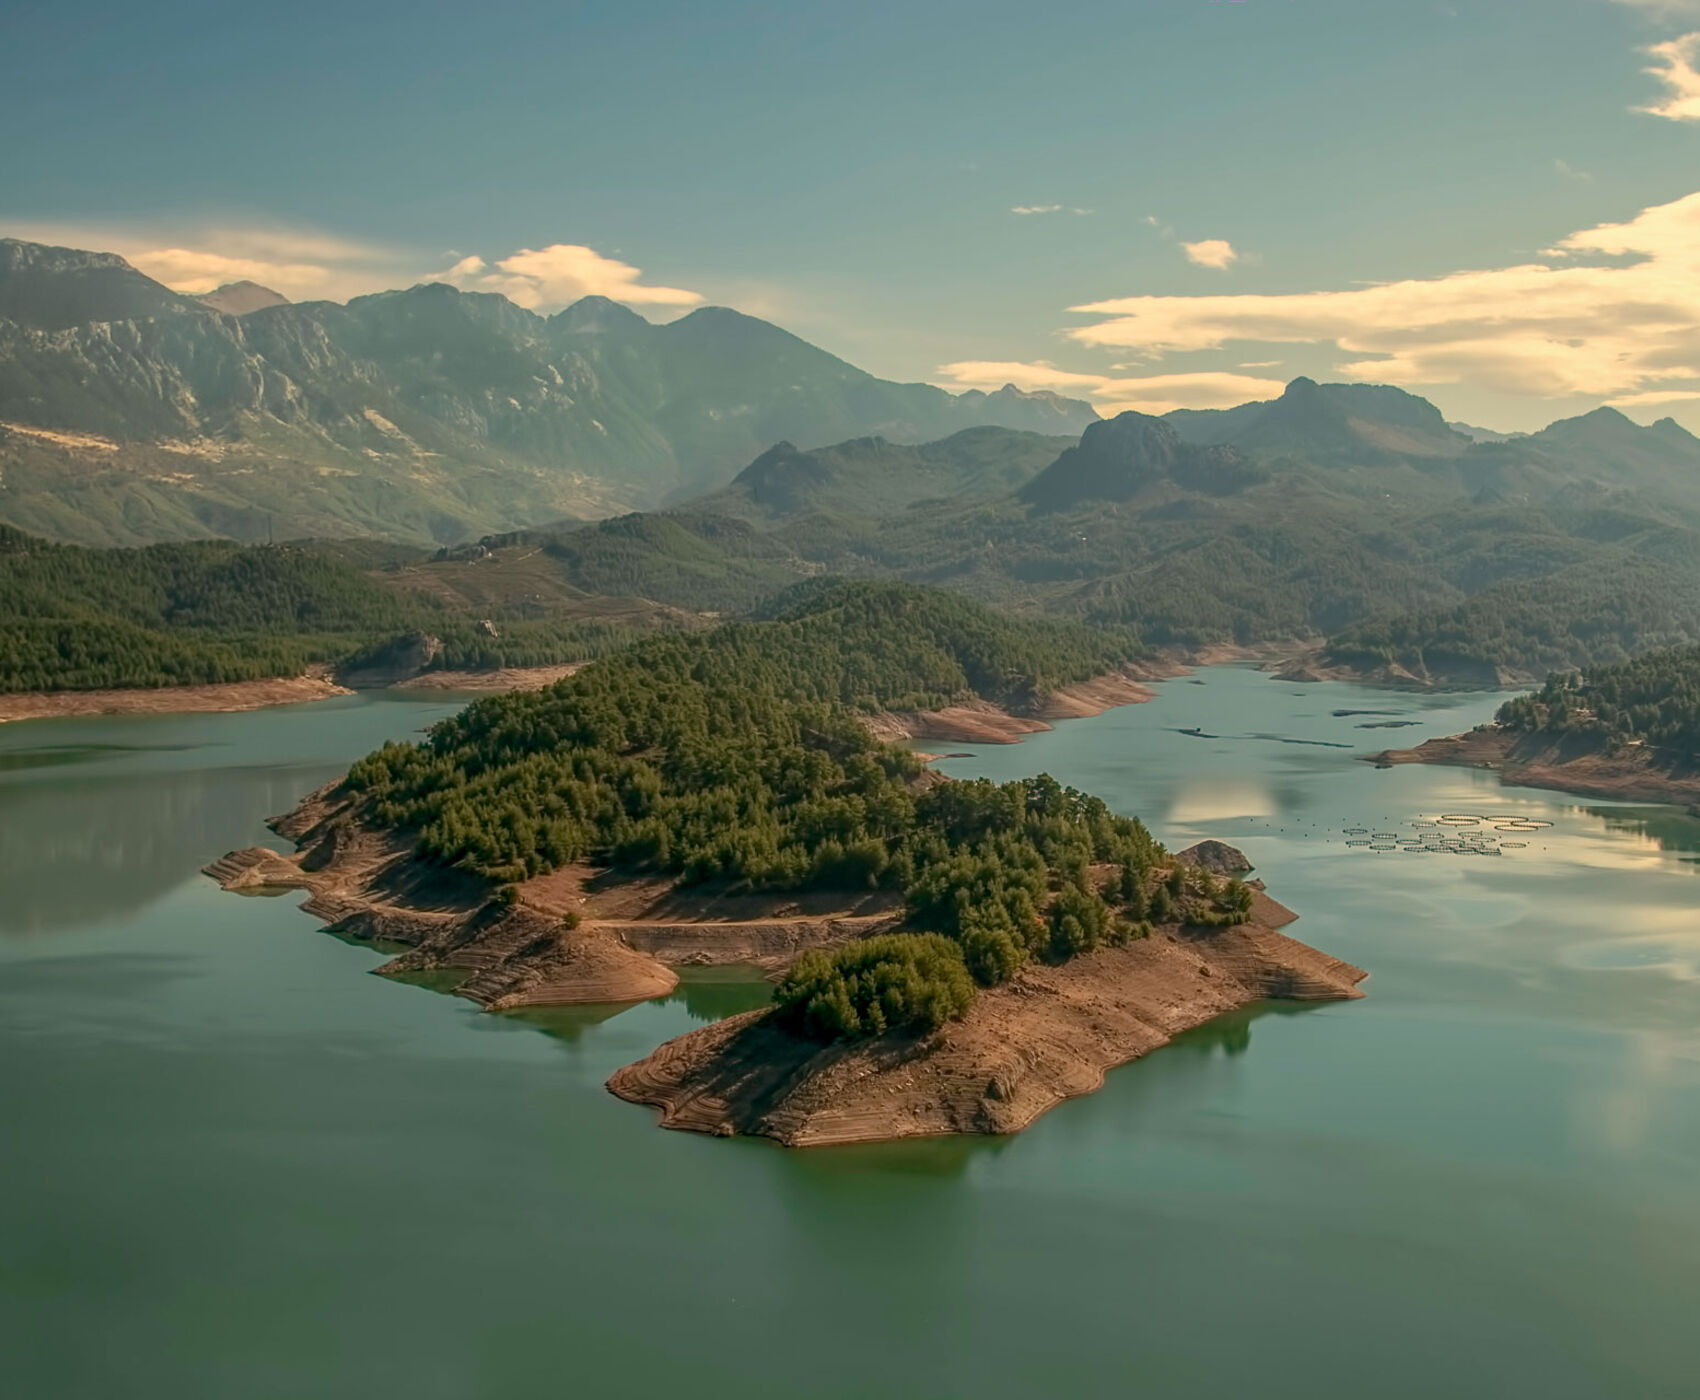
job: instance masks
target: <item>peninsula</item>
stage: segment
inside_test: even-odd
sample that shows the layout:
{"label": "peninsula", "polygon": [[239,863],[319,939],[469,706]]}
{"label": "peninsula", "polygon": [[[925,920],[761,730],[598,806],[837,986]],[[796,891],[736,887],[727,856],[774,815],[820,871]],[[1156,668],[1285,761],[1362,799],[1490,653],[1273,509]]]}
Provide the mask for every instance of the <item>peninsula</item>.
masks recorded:
{"label": "peninsula", "polygon": [[1351,999],[1365,973],[1278,933],[1295,916],[1248,882],[1240,853],[1208,846],[1173,857],[1138,823],[1045,776],[1004,784],[947,780],[877,735],[956,708],[974,716],[1063,714],[1133,693],[1139,657],[1105,634],[1003,618],[955,596],[895,584],[816,589],[772,620],[654,639],[595,663],[550,688],[481,699],[416,744],[385,746],[276,824],[298,852],[238,851],[208,868],[227,888],[300,887],[312,891],[305,908],[337,930],[402,946],[384,972],[448,971],[458,991],[488,1008],[639,1000],[671,991],[681,966],[753,964],[777,982],[773,1006],[687,1035],[613,1076],[615,1094],[661,1107],[668,1127],[765,1135],[794,1146],[951,1132],[1010,1132],[1183,1030],[1263,998]]}
{"label": "peninsula", "polygon": [[1700,801],[1700,647],[1687,646],[1652,652],[1632,660],[1554,676],[1539,690],[1503,705],[1492,723],[1462,734],[1431,740],[1414,749],[1385,751],[1369,757],[1378,764],[1433,763],[1495,769],[1506,784],[1556,789],[1590,797],[1643,802],[1693,804]]}

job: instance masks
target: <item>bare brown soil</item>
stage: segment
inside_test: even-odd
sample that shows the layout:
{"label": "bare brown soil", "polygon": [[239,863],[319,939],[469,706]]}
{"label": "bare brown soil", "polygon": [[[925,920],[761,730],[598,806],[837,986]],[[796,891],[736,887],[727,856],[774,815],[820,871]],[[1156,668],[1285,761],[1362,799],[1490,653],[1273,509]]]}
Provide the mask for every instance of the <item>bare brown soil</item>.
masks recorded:
{"label": "bare brown soil", "polygon": [[710,887],[678,888],[671,880],[621,879],[591,866],[569,867],[521,884],[515,904],[496,902],[484,881],[415,860],[410,841],[359,825],[351,803],[332,788],[313,794],[274,827],[300,846],[294,857],[261,847],[232,852],[205,870],[228,890],[303,888],[312,893],[302,907],[336,931],[407,947],[379,973],[449,970],[467,974],[456,990],[492,1010],[527,1005],[637,1001],[669,993],[677,984],[676,966],[755,965],[777,976],[802,950],[833,945],[892,927],[900,902],[886,891],[857,897],[737,894]]}
{"label": "bare brown soil", "polygon": [[1008,985],[979,993],[967,1017],[926,1038],[887,1036],[872,1041],[828,1046],[794,1037],[759,1010],[687,1033],[611,1077],[608,1088],[622,1098],[659,1107],[663,1126],[722,1135],[759,1135],[793,1146],[815,1146],[951,1133],[1013,1133],[1060,1102],[1098,1089],[1107,1070],[1157,1050],[1183,1031],[1262,999],[1329,1000],[1359,998],[1364,972],[1274,931],[1291,913],[1259,895],[1253,924],[1199,935],[1171,927],[1123,949],[1104,949],[1059,967],[1030,965]]}
{"label": "bare brown soil", "polygon": [[920,740],[965,743],[1016,743],[1031,734],[1052,729],[1052,721],[1093,716],[1122,705],[1143,703],[1155,697],[1150,683],[1186,674],[1189,668],[1177,658],[1171,657],[1144,663],[1132,663],[1112,673],[1058,689],[1028,703],[1001,706],[977,699],[932,711],[887,712],[866,718],[867,727],[880,739],[890,742]]}
{"label": "bare brown soil", "polygon": [[393,688],[411,690],[435,690],[483,693],[501,693],[539,689],[572,675],[589,663],[575,662],[559,665],[528,667],[512,667],[486,671],[442,670],[428,671],[401,682]]}
{"label": "bare brown soil", "polygon": [[[340,684],[324,671],[317,669],[300,676],[196,686],[0,694],[0,723],[53,717],[102,715],[233,712],[308,702],[355,693],[353,688]],[[430,671],[403,681],[392,688],[477,693],[501,693],[542,688],[578,671],[586,662],[561,665],[484,671]]]}
{"label": "bare brown soil", "polygon": [[1580,736],[1519,735],[1489,724],[1462,734],[1430,740],[1414,749],[1384,751],[1367,757],[1379,765],[1427,763],[1496,770],[1504,784],[1558,790],[1601,799],[1659,803],[1692,804],[1700,800],[1700,774],[1687,759],[1639,744],[1608,752],[1596,742]]}
{"label": "bare brown soil", "polygon": [[189,687],[41,692],[26,692],[0,695],[0,723],[53,717],[131,714],[235,712],[318,700],[353,693],[320,672],[300,676]]}
{"label": "bare brown soil", "polygon": [[1342,681],[1395,690],[1504,689],[1528,683],[1534,678],[1526,672],[1483,664],[1464,664],[1441,670],[1412,670],[1396,662],[1385,662],[1371,667],[1329,662],[1319,648],[1270,660],[1266,666],[1278,679],[1294,682]]}

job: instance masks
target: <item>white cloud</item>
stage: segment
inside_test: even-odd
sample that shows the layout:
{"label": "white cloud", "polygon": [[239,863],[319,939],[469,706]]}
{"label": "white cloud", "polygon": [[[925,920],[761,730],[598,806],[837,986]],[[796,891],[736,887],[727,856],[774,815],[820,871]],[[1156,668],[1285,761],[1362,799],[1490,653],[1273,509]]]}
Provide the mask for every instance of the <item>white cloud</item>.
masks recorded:
{"label": "white cloud", "polygon": [[79,226],[7,222],[6,231],[13,236],[55,245],[117,253],[145,274],[178,291],[196,295],[228,282],[250,279],[296,300],[318,298],[342,299],[413,279],[404,271],[406,255],[396,249],[289,227],[217,225],[162,227]]}
{"label": "white cloud", "polygon": [[1627,222],[1572,233],[1536,262],[1330,291],[1272,295],[1138,296],[1097,301],[1072,309],[1104,319],[1068,333],[1083,345],[1131,350],[1148,357],[1219,349],[1232,343],[1330,345],[1348,357],[1336,371],[1349,378],[1415,385],[1469,384],[1478,389],[1545,398],[1575,395],[1610,397],[1667,390],[1700,377],[1700,193],[1646,209]]}
{"label": "white cloud", "polygon": [[992,391],[1008,383],[1027,391],[1045,389],[1090,400],[1099,411],[1108,415],[1130,409],[1157,415],[1178,408],[1210,408],[1232,406],[1249,400],[1279,397],[1285,386],[1281,381],[1218,371],[1130,377],[1066,371],[1044,362],[964,361],[941,366],[939,371],[955,389],[975,388]]}
{"label": "white cloud", "polygon": [[1574,166],[1562,158],[1554,160],[1554,167],[1557,174],[1566,179],[1582,182],[1590,182],[1595,178],[1591,172]]}
{"label": "white cloud", "polygon": [[196,295],[231,281],[250,280],[269,287],[294,300],[346,298],[437,279],[467,289],[501,292],[528,309],[552,310],[588,294],[598,294],[636,305],[696,305],[704,299],[695,291],[645,284],[641,270],[582,245],[564,244],[522,249],[491,264],[476,255],[461,257],[445,274],[433,271],[433,260],[415,250],[365,243],[308,230],[260,226],[139,227],[87,226],[7,222],[3,232],[33,241],[119,254],[140,271],[178,291]]}
{"label": "white cloud", "polygon": [[1646,51],[1655,61],[1646,71],[1665,85],[1668,93],[1664,100],[1635,110],[1676,121],[1700,121],[1700,74],[1695,65],[1700,56],[1700,31],[1650,46]]}
{"label": "white cloud", "polygon": [[1013,214],[1022,216],[1047,214],[1061,212],[1064,207],[1059,204],[1046,204],[1042,205],[1024,205],[1012,206],[1009,212]]}
{"label": "white cloud", "polygon": [[1610,406],[1621,409],[1648,407],[1670,404],[1700,401],[1700,386],[1690,390],[1672,389],[1626,395],[1606,400]]}
{"label": "white cloud", "polygon": [[1181,246],[1189,261],[1199,266],[1217,270],[1225,270],[1239,260],[1239,255],[1228,240],[1212,239],[1195,242],[1183,242]]}
{"label": "white cloud", "polygon": [[616,259],[609,258],[584,245],[554,244],[538,249],[522,249],[490,265],[478,256],[464,257],[438,279],[464,289],[499,292],[520,305],[535,310],[553,310],[592,294],[635,305],[696,305],[704,300],[698,292],[643,283],[641,270]]}

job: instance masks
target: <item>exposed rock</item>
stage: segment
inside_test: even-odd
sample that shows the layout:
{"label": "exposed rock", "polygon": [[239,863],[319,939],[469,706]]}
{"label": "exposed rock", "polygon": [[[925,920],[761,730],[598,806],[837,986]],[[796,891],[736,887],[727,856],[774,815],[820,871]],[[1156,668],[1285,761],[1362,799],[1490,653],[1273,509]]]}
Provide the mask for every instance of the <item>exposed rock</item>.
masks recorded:
{"label": "exposed rock", "polygon": [[337,678],[344,684],[355,689],[372,689],[399,685],[425,672],[443,651],[439,637],[417,631],[401,635],[382,648],[363,656],[353,665],[345,668]]}
{"label": "exposed rock", "polygon": [[1220,875],[1237,876],[1251,871],[1255,868],[1243,852],[1225,843],[1215,840],[1204,840],[1178,853],[1175,858],[1179,862],[1195,866]]}

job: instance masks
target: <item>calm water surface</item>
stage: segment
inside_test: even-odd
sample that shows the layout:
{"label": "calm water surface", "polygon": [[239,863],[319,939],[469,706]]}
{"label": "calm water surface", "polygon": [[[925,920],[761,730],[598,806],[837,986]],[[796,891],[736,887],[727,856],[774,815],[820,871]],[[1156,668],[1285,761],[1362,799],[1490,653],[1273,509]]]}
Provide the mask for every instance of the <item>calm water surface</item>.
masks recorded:
{"label": "calm water surface", "polygon": [[[226,896],[195,871],[224,850],[269,838],[262,821],[384,739],[408,736],[452,706],[362,697],[248,715],[57,721],[0,728],[0,1339],[8,1395],[49,1398],[661,1396],[1692,1397],[1700,1386],[1700,923],[1695,918],[1700,825],[1671,809],[1594,806],[1455,769],[1373,770],[1351,754],[1457,730],[1491,714],[1498,697],[1416,698],[1222,668],[1167,685],[1157,701],[944,762],[946,772],[1008,777],[1046,770],[1144,818],[1174,848],[1211,835],[1245,848],[1276,895],[1304,914],[1295,933],[1372,971],[1365,1002],[1245,1014],[1192,1034],[1010,1140],[899,1144],[808,1153],[667,1133],[601,1089],[607,1074],[695,1023],[744,1008],[763,991],[722,974],[640,1007],[483,1016],[460,1000],[362,975],[379,955],[316,932],[298,899]],[[1381,853],[1346,845],[1346,829],[1405,833],[1445,812],[1550,821],[1503,857]]]}

